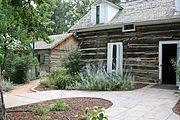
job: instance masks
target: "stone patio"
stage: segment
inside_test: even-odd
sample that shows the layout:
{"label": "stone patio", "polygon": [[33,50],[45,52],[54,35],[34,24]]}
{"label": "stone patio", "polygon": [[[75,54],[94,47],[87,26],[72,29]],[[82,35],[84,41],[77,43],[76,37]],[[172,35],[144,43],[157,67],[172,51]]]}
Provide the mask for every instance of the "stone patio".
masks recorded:
{"label": "stone patio", "polygon": [[40,92],[17,95],[11,96],[5,95],[5,98],[6,108],[18,106],[37,102],[42,101],[55,99],[59,98],[78,97],[92,97],[101,98],[109,100],[113,102],[113,106],[106,110],[106,114],[109,116],[109,120],[180,120],[180,116],[176,115],[172,110],[173,107],[180,98],[180,96],[176,94],[175,95],[175,90],[163,89],[155,87],[154,89],[151,85],[148,86],[141,89],[130,91],[89,91],[67,90],[57,90]]}

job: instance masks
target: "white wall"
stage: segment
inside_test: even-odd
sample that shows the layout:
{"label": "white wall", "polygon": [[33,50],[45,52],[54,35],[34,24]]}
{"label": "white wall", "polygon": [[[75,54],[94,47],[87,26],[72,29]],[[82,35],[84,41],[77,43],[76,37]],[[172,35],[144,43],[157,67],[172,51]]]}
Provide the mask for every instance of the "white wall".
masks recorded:
{"label": "white wall", "polygon": [[177,13],[178,12],[180,12],[180,0],[175,0],[175,5]]}
{"label": "white wall", "polygon": [[[110,5],[106,3],[102,3],[97,5],[101,6],[100,7],[100,23],[107,23],[111,21],[115,16],[118,12],[120,10],[117,8],[115,8]],[[92,6],[91,9],[91,22],[94,24],[96,24],[96,8],[97,4],[96,6]]]}
{"label": "white wall", "polygon": [[108,18],[107,22],[111,21],[119,11],[120,10],[109,5],[108,6]]}

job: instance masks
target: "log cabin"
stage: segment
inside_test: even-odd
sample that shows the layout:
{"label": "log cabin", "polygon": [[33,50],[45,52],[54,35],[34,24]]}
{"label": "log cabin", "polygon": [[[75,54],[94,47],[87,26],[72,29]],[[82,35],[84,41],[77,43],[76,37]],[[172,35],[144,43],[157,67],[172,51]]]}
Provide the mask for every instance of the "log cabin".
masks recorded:
{"label": "log cabin", "polygon": [[62,61],[64,57],[67,53],[69,51],[73,49],[76,49],[78,45],[78,42],[75,36],[71,33],[66,33],[68,34],[55,35],[49,36],[50,40],[52,40],[53,41],[49,44],[43,41],[39,41],[35,43],[35,56],[37,57],[40,64],[40,72],[44,72],[49,73],[53,68],[58,67],[62,65]]}
{"label": "log cabin", "polygon": [[74,31],[77,35],[77,39],[81,42],[80,46],[80,50],[82,53],[82,59],[88,63],[96,64],[102,61],[106,66],[107,72],[112,73],[123,73],[129,71],[134,75],[136,81],[145,82],[157,83],[162,84],[174,84],[180,85],[180,84],[170,62],[173,57],[179,59],[180,55],[180,0],[123,0],[118,4],[114,4],[106,0],[97,0],[92,4],[91,9],[87,14],[78,21],[75,25],[70,28],[70,31]]}

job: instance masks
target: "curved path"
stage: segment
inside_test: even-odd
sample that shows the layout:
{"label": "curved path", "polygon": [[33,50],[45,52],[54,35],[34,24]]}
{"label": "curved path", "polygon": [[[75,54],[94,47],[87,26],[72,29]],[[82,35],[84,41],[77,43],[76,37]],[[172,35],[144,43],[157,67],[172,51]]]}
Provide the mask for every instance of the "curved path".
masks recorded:
{"label": "curved path", "polygon": [[108,109],[107,109],[106,113],[109,117],[110,119],[108,120],[179,120],[180,116],[179,116],[174,113],[173,113],[172,109],[175,104],[179,99],[179,95],[174,94],[174,90],[161,89],[157,88],[151,88],[151,86],[148,86],[141,89],[130,91],[89,91],[67,90],[56,90],[40,92],[24,94],[20,95],[9,96],[5,95],[5,99],[6,107],[11,107],[23,105],[37,102],[42,101],[55,99],[59,98],[78,97],[92,97],[101,98],[109,100],[113,102],[113,106]]}
{"label": "curved path", "polygon": [[33,87],[37,87],[40,83],[40,79],[35,80],[28,82],[30,83],[25,84],[17,85],[12,88],[14,89],[8,92],[3,93],[6,95],[11,95],[11,96],[13,95],[17,95],[29,93],[34,92],[31,90]]}

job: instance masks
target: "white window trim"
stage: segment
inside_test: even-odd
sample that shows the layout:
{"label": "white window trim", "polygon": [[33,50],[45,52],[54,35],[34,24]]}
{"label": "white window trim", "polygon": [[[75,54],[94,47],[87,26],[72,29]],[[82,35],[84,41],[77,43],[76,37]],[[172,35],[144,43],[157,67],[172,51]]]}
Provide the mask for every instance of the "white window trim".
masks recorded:
{"label": "white window trim", "polygon": [[[136,31],[136,25],[134,24],[125,24],[124,26],[123,24],[122,31],[123,32],[129,32]],[[125,30],[125,25],[134,25],[134,29]]]}
{"label": "white window trim", "polygon": [[115,72],[118,73],[123,74],[123,43],[121,42],[117,42],[115,43],[108,43],[108,45],[107,50],[108,48],[107,53],[107,71],[108,73],[112,73],[113,72],[112,67],[112,54],[109,54],[113,52],[111,51],[114,50],[109,47],[112,47],[114,45],[120,45],[120,54],[119,52],[120,56],[116,56],[121,58],[119,58],[119,62],[120,70]]}

